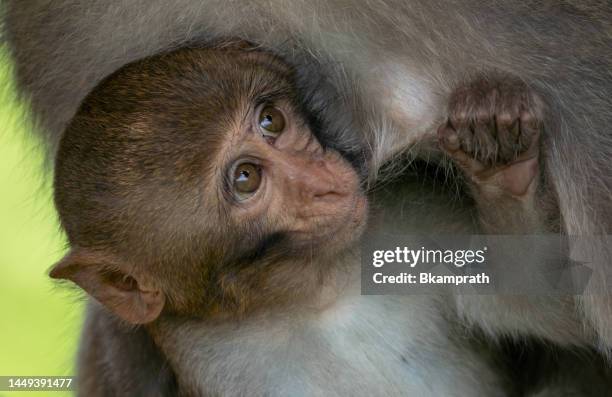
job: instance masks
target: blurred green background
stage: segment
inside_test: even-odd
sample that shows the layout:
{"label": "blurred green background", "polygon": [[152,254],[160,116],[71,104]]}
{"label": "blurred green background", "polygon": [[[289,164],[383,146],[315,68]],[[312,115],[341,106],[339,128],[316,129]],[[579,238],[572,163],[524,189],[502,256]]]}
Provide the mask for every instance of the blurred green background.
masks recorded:
{"label": "blurred green background", "polygon": [[[44,171],[42,149],[32,134],[32,127],[25,116],[26,105],[17,100],[12,75],[11,63],[6,51],[0,47],[0,311],[0,375],[53,375],[62,376],[74,374],[73,363],[81,321],[82,304],[79,296],[72,291],[54,284],[46,275],[48,268],[61,257],[65,249],[64,239],[59,229],[53,206],[50,186],[51,174]],[[0,392],[0,396],[67,396],[71,393],[57,392]]]}

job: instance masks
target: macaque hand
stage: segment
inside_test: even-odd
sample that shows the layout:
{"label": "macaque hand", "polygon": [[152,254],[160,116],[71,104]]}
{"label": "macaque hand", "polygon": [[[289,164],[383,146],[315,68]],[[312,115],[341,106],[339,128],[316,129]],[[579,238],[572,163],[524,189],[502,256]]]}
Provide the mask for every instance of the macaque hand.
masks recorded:
{"label": "macaque hand", "polygon": [[543,127],[544,104],[541,100],[523,81],[505,76],[501,78],[482,77],[456,89],[450,97],[448,117],[447,121],[438,128],[438,137],[440,146],[453,160],[480,193],[485,195],[505,193],[518,198],[523,197],[535,191],[539,169],[539,142]]}

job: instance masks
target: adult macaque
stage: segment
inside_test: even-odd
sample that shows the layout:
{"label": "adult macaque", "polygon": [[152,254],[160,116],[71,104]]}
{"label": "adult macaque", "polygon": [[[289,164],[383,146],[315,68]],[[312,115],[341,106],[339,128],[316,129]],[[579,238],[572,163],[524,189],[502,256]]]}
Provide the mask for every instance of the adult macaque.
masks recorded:
{"label": "adult macaque", "polygon": [[[55,170],[55,201],[72,249],[51,271],[51,277],[73,280],[105,307],[91,303],[80,354],[79,396],[184,395],[352,395],[503,396],[510,392],[485,355],[458,333],[447,299],[439,296],[361,296],[357,243],[366,223],[367,207],[358,172],[335,150],[323,147],[316,138],[324,127],[296,92],[293,69],[273,55],[238,44],[226,44],[213,49],[187,48],[131,63],[102,81],[85,99],[60,141]],[[446,196],[433,197],[427,205],[441,212],[448,232],[470,230],[468,212],[444,212]],[[408,186],[407,198],[431,195],[418,181]],[[143,325],[133,331],[119,321]],[[415,229],[420,219],[408,218]],[[415,206],[414,213],[426,213]]]}
{"label": "adult macaque", "polygon": [[[367,167],[375,179],[382,164],[401,152],[435,161],[438,146],[433,144],[439,124],[446,122],[448,102],[455,91],[484,77],[511,75],[539,94],[546,106],[544,142],[541,169],[545,182],[542,188],[551,192],[561,216],[549,220],[549,212],[536,214],[538,225],[542,221],[569,235],[585,236],[606,235],[612,228],[612,208],[609,204],[612,187],[610,128],[612,52],[612,11],[608,3],[592,1],[485,2],[470,0],[460,2],[408,0],[349,2],[341,0],[309,1],[250,1],[241,3],[211,0],[88,2],[80,0],[22,1],[6,1],[6,37],[17,63],[17,75],[41,123],[52,157],[65,125],[73,117],[80,101],[102,78],[130,61],[186,43],[207,43],[221,37],[240,37],[265,46],[298,66],[301,89],[329,125],[321,139],[332,146],[349,150],[367,145]],[[606,353],[612,345],[612,303],[606,286],[612,247],[596,240],[572,247],[572,258],[589,261],[595,272],[586,295],[563,301],[554,297],[539,299],[536,305],[518,303],[518,309],[509,297],[505,302],[468,302],[460,307],[467,320],[495,334],[532,334],[566,344],[593,344]],[[581,326],[577,328],[571,318],[577,310],[581,315]],[[358,132],[348,127],[349,118],[361,127]],[[542,317],[557,319],[551,323],[542,321]],[[586,332],[576,339],[578,329]],[[313,82],[312,76],[325,76]]]}
{"label": "adult macaque", "polygon": [[[520,118],[522,110],[505,111],[497,106],[497,86],[510,93],[500,104],[525,103],[512,94],[518,86],[529,104],[533,97],[542,103],[529,110],[546,130],[530,136],[532,145],[544,142],[535,162],[534,149],[526,143],[517,155],[508,156],[509,145],[480,145],[481,149],[503,150],[502,165],[516,162],[519,176],[502,185],[502,195],[511,195],[500,207],[482,199],[483,187],[470,182],[484,230],[495,233],[556,231],[577,236],[606,235],[612,228],[612,208],[608,202],[612,188],[610,127],[611,123],[612,13],[609,3],[588,1],[486,2],[471,0],[462,1],[378,0],[365,2],[284,0],[236,2],[195,0],[106,3],[77,0],[27,1],[7,0],[6,4],[6,37],[17,63],[17,72],[23,91],[31,97],[34,110],[41,123],[52,158],[62,133],[86,94],[103,78],[128,62],[188,43],[207,44],[221,37],[240,37],[264,46],[298,67],[297,81],[308,105],[327,128],[321,130],[320,142],[358,158],[362,147],[368,148],[364,161],[373,181],[389,174],[380,172],[382,164],[391,164],[390,174],[395,176],[396,154],[404,153],[436,163],[442,156],[436,142],[438,129],[443,148],[476,183],[481,175],[457,150],[457,142],[465,154],[474,154],[461,127],[452,121],[458,107],[480,98],[481,105],[465,109],[464,125],[480,118],[474,109],[486,109],[484,120],[496,120],[498,111]],[[608,353],[612,344],[612,303],[606,285],[612,247],[596,241],[572,248],[572,258],[589,261],[595,272],[587,295],[579,297],[460,297],[457,305],[462,318],[491,335],[532,336],[566,345],[589,345]],[[441,233],[460,222],[459,233],[470,225],[469,217],[456,222],[452,204],[440,205],[441,196],[422,207],[420,184],[406,184],[411,189],[396,189],[384,206],[405,203],[401,208],[432,214],[417,227]],[[485,180],[484,190],[497,195],[507,173],[502,171]],[[458,140],[444,128],[449,118]],[[487,163],[490,157],[476,153],[475,160]],[[521,211],[522,221],[516,223],[516,210]],[[524,187],[535,194],[522,195]]]}

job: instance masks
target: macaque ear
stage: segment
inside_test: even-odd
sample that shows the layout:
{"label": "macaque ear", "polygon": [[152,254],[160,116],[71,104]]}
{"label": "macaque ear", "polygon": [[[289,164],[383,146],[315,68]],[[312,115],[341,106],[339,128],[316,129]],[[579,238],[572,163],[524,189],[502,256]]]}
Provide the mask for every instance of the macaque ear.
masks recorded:
{"label": "macaque ear", "polygon": [[66,279],[75,283],[97,300],[125,321],[134,324],[141,324],[151,322],[159,316],[165,304],[165,296],[160,289],[151,287],[149,281],[135,277],[125,272],[127,265],[111,255],[80,248],[75,248],[70,251],[61,261],[54,266],[50,272],[50,277],[57,279]]}

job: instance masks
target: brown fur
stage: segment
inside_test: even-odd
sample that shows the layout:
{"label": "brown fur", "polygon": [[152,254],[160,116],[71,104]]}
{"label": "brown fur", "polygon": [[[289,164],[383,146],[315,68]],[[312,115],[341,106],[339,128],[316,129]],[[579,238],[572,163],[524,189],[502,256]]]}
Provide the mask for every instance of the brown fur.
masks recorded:
{"label": "brown fur", "polygon": [[[147,284],[147,291],[159,290],[167,299],[165,310],[170,313],[201,315],[241,313],[257,307],[290,302],[313,295],[335,267],[331,258],[342,254],[346,243],[358,237],[363,218],[352,219],[347,206],[360,196],[358,176],[338,154],[330,150],[323,153],[302,116],[293,86],[291,69],[271,55],[225,44],[215,49],[185,49],[131,64],[110,76],[90,94],[69,126],[61,142],[56,164],[55,199],[62,223],[73,249],[61,265],[52,272],[53,277],[73,279],[90,292],[98,289],[96,273],[80,271],[99,265],[104,274],[103,285],[109,283],[124,291],[135,288],[133,284]],[[265,176],[276,190],[253,204],[238,203],[226,193],[225,167],[237,157],[259,153]],[[263,100],[284,107],[290,125],[273,146],[266,143],[260,148],[250,147],[249,139],[263,139],[251,126],[252,112]],[[279,179],[293,168],[297,172],[314,172],[313,176],[298,174],[288,178],[314,178],[308,187],[328,189],[339,198],[327,202],[327,195],[309,202],[308,191],[295,197],[288,192],[289,201],[279,201],[282,189],[297,189]],[[286,152],[295,157],[296,167],[292,168],[283,163],[266,163],[268,153]],[[155,303],[158,296],[149,294],[143,309]],[[307,258],[299,267],[295,255]],[[335,243],[328,242],[327,235],[334,234]],[[353,223],[357,229],[344,230]]]}

